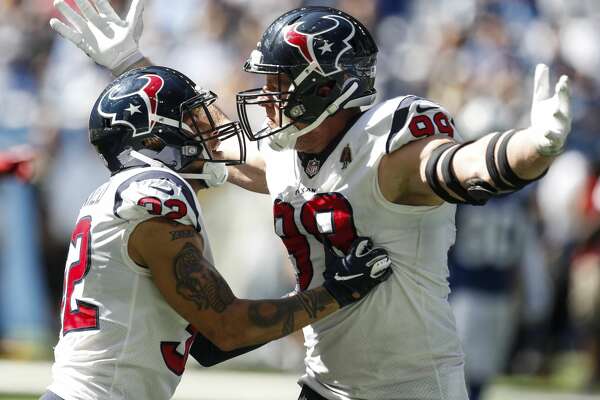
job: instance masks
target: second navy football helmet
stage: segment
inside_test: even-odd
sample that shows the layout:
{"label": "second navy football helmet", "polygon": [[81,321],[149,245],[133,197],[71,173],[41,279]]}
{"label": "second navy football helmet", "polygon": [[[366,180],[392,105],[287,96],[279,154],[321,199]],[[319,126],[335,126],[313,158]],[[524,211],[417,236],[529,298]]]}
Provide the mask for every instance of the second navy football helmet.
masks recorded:
{"label": "second navy football helmet", "polygon": [[[188,178],[204,179],[209,186],[213,186],[226,177],[226,165],[237,164],[245,162],[245,141],[238,122],[221,122],[217,109],[209,109],[217,97],[213,92],[199,88],[186,76],[175,70],[158,66],[152,66],[132,70],[116,79],[104,90],[97,100],[90,115],[89,126],[90,140],[113,174],[131,166],[162,164]],[[233,159],[215,159],[211,150],[214,145],[228,139],[237,141],[235,146],[238,151]],[[206,160],[203,173],[186,173],[186,168],[195,160]]]}

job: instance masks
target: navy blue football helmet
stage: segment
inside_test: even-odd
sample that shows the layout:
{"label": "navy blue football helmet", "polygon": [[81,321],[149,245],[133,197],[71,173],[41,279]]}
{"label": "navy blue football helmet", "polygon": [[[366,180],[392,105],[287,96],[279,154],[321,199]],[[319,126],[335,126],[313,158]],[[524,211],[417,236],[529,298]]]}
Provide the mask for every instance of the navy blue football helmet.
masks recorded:
{"label": "navy blue football helmet", "polygon": [[[159,162],[177,172],[182,172],[192,161],[203,160],[208,163],[221,163],[222,166],[243,163],[245,159],[245,141],[238,122],[221,123],[221,114],[214,114],[208,109],[218,97],[212,92],[198,88],[189,78],[175,70],[158,66],[152,66],[132,70],[115,79],[102,93],[97,100],[90,115],[89,126],[90,141],[113,174],[125,168],[153,163]],[[237,140],[238,158],[223,160],[214,158],[211,149],[218,142],[230,139]]]}
{"label": "navy blue football helmet", "polygon": [[[266,92],[259,88],[244,91],[237,94],[237,105],[240,122],[245,133],[250,140],[268,139],[269,144],[276,150],[293,147],[296,138],[311,131],[322,123],[324,119],[343,109],[371,105],[375,100],[375,66],[378,49],[368,30],[355,18],[334,8],[317,6],[299,8],[288,12],[276,19],[266,30],[257,46],[244,65],[244,70],[253,73],[277,76],[279,90]],[[248,106],[273,104],[279,115],[279,128],[265,127],[254,129],[248,117]],[[283,76],[290,84],[289,90],[282,87]],[[307,126],[299,131],[295,126],[298,122]]]}

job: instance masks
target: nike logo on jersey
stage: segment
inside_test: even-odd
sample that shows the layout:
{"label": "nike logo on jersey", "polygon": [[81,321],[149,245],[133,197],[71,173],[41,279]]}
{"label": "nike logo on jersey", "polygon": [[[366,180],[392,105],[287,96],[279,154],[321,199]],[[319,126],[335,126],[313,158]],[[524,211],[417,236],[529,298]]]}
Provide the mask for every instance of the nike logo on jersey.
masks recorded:
{"label": "nike logo on jersey", "polygon": [[172,196],[170,195],[174,195],[174,190],[175,189],[171,188],[168,190],[167,190],[164,188],[159,187],[155,186],[150,186],[150,187],[166,194]]}
{"label": "nike logo on jersey", "polygon": [[419,113],[423,113],[429,110],[436,109],[440,107],[436,106],[423,107],[419,104],[418,106],[417,104],[416,111]]}

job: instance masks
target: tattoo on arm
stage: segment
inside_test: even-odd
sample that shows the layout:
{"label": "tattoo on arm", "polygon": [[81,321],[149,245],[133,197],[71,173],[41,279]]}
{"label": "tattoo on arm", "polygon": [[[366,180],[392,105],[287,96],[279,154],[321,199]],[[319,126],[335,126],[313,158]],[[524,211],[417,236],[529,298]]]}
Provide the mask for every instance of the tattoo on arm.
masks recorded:
{"label": "tattoo on arm", "polygon": [[251,304],[248,309],[248,316],[251,322],[260,327],[268,327],[282,323],[282,334],[287,335],[296,330],[295,323],[295,312],[304,310],[308,314],[310,319],[315,319],[320,311],[324,310],[326,306],[334,301],[325,291],[318,292],[308,292],[300,293],[293,298],[270,301],[261,301]]}
{"label": "tattoo on arm", "polygon": [[192,243],[186,243],[176,256],[173,265],[176,282],[176,291],[185,298],[194,302],[202,310],[211,309],[216,312],[221,313],[234,301],[235,297],[228,285],[225,281],[209,262],[203,257],[198,249]]}
{"label": "tattoo on arm", "polygon": [[299,293],[297,296],[298,300],[311,319],[316,319],[318,311],[323,310],[324,308],[323,299],[327,302],[331,302],[331,299],[327,297],[325,293],[321,292],[320,294],[316,293]]}
{"label": "tattoo on arm", "polygon": [[175,231],[170,231],[172,241],[185,238],[189,238],[193,237],[196,233],[196,231],[194,230],[179,230]]}

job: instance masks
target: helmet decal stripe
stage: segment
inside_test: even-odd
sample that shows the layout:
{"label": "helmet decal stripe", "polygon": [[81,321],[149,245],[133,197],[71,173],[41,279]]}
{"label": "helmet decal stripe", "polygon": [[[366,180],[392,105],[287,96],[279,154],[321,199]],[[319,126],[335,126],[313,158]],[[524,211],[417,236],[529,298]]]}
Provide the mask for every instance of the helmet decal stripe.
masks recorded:
{"label": "helmet decal stripe", "polygon": [[[309,49],[309,41],[311,39],[310,35],[305,34],[297,31],[298,26],[302,23],[297,23],[290,26],[285,27],[283,33],[285,42],[290,45],[298,48],[300,52],[307,62],[311,63],[314,60],[311,53]],[[310,44],[312,47],[312,42]]]}
{"label": "helmet decal stripe", "polygon": [[160,76],[156,75],[148,74],[143,77],[149,80],[148,84],[141,89],[147,96],[149,100],[151,113],[156,115],[158,104],[158,94],[164,85],[164,81]]}

